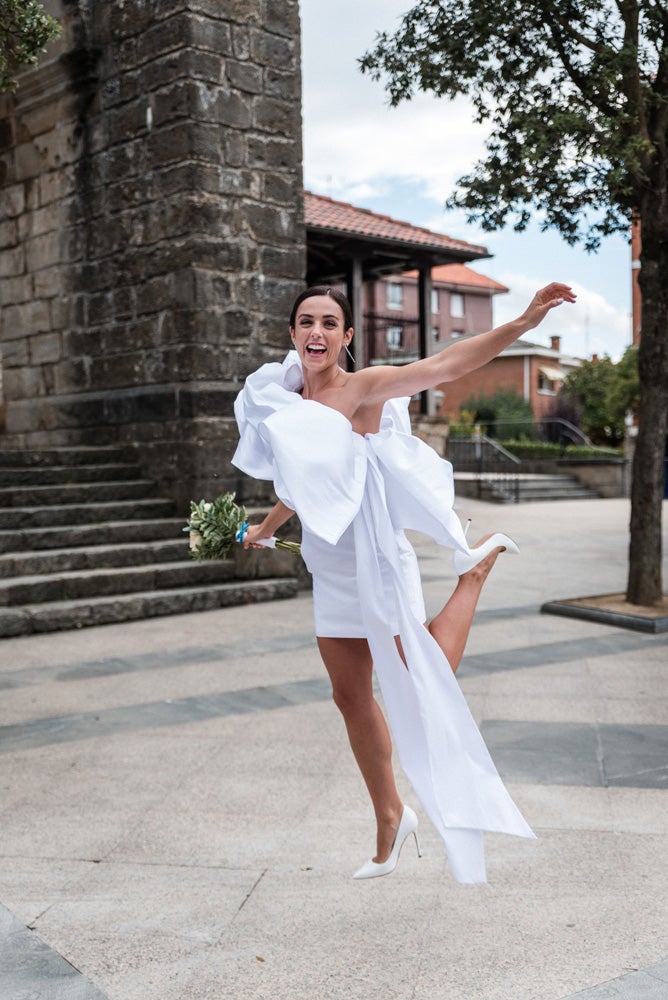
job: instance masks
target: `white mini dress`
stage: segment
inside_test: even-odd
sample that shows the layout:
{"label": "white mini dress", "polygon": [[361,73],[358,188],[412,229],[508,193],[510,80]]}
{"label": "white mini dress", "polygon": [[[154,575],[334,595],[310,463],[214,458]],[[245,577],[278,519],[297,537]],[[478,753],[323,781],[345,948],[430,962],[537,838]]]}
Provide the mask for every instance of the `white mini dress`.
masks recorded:
{"label": "white mini dress", "polygon": [[[460,520],[455,513],[452,467],[423,442],[412,436],[406,398],[391,400],[385,405],[378,433],[360,436],[342,413],[300,395],[303,379],[298,354],[292,350],[283,363],[266,364],[249,376],[234,405],[241,438],[232,463],[250,476],[273,481],[276,495],[299,516],[302,526],[302,554],[313,576],[316,635],[367,638],[400,760],[425,810],[443,838],[454,877],[461,882],[486,882],[482,831],[503,832],[525,837],[534,836],[502,783],[445,656],[424,625],[425,614],[416,556],[403,531],[418,530],[447,547],[469,553]],[[400,658],[394,637],[399,635],[406,662]]]}

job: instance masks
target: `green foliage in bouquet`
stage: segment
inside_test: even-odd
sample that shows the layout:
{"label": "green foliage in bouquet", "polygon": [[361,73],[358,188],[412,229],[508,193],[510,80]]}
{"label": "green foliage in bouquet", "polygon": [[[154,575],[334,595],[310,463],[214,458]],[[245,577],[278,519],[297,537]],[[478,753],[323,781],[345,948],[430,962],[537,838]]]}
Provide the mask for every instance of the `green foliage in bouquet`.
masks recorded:
{"label": "green foliage in bouquet", "polygon": [[[190,533],[190,553],[192,558],[200,560],[225,559],[236,542],[236,536],[246,521],[246,512],[245,507],[235,504],[235,493],[226,493],[220,495],[212,501],[190,502],[190,514],[188,522],[183,530]],[[276,547],[299,554],[301,550],[299,543],[290,541],[276,540]]]}
{"label": "green foliage in bouquet", "polygon": [[190,516],[184,531],[190,532],[190,555],[197,560],[225,559],[235,543],[236,535],[247,518],[245,508],[236,504],[234,492],[219,495],[212,501],[190,502]]}

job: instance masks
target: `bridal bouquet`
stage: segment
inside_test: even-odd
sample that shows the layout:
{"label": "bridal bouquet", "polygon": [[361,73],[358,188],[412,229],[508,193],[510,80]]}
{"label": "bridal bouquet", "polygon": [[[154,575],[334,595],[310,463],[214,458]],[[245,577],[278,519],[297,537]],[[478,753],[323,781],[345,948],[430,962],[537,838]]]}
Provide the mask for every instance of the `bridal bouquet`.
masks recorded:
{"label": "bridal bouquet", "polygon": [[[245,507],[235,504],[235,493],[226,493],[220,495],[212,501],[190,502],[190,515],[187,523],[183,530],[190,533],[190,555],[197,560],[221,559],[226,558],[235,542],[242,543],[245,532],[249,526],[246,520]],[[287,550],[299,555],[301,548],[299,543],[272,538],[261,540],[258,544]]]}

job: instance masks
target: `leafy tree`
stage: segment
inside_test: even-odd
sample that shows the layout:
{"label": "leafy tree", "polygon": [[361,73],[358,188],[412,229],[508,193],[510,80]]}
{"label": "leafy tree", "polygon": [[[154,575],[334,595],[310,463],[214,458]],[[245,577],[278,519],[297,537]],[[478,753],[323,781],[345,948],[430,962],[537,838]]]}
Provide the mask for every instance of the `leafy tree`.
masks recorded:
{"label": "leafy tree", "polygon": [[33,0],[0,0],[0,91],[11,91],[17,87],[16,74],[22,66],[37,64],[40,53],[44,51],[47,43],[58,36],[61,30],[59,23],[45,12],[42,4]]}
{"label": "leafy tree", "polygon": [[614,377],[609,388],[606,403],[611,421],[624,424],[628,411],[637,414],[640,395],[640,384],[638,366],[638,348],[630,345],[614,369]]}
{"label": "leafy tree", "polygon": [[577,404],[581,417],[580,426],[596,445],[615,447],[623,441],[625,432],[625,408],[612,414],[609,402],[613,388],[617,382],[614,363],[607,357],[583,362],[581,367],[569,373],[564,381],[561,391],[565,398]]}
{"label": "leafy tree", "polygon": [[570,244],[582,241],[588,250],[596,249],[603,235],[627,230],[634,212],[640,222],[642,235],[640,285],[643,301],[642,334],[638,358],[640,377],[639,428],[633,474],[628,601],[650,605],[661,599],[661,508],[668,401],[668,113],[668,6],[664,0],[467,0],[420,0],[403,16],[396,32],[378,35],[375,46],[361,60],[362,70],[384,81],[393,105],[410,98],[417,89],[448,97],[466,93],[472,101],[477,120],[491,125],[486,157],[464,178],[449,205],[462,207],[488,231],[512,222],[518,231],[525,229],[535,211],[543,228],[555,227]]}

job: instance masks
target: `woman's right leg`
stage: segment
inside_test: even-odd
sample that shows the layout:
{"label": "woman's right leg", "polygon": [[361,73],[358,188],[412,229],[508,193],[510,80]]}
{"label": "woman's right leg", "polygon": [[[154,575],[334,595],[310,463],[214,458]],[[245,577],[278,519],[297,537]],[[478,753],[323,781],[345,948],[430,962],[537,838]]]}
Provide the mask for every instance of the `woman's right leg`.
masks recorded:
{"label": "woman's right leg", "polygon": [[379,862],[386,860],[391,851],[404,807],[396,787],[391,759],[392,747],[389,731],[383,714],[373,695],[372,672],[372,659],[366,639],[350,638],[318,638],[318,646],[332,683],[334,701],[343,716],[351,746],[372,800],[377,822],[377,853],[373,860]]}

